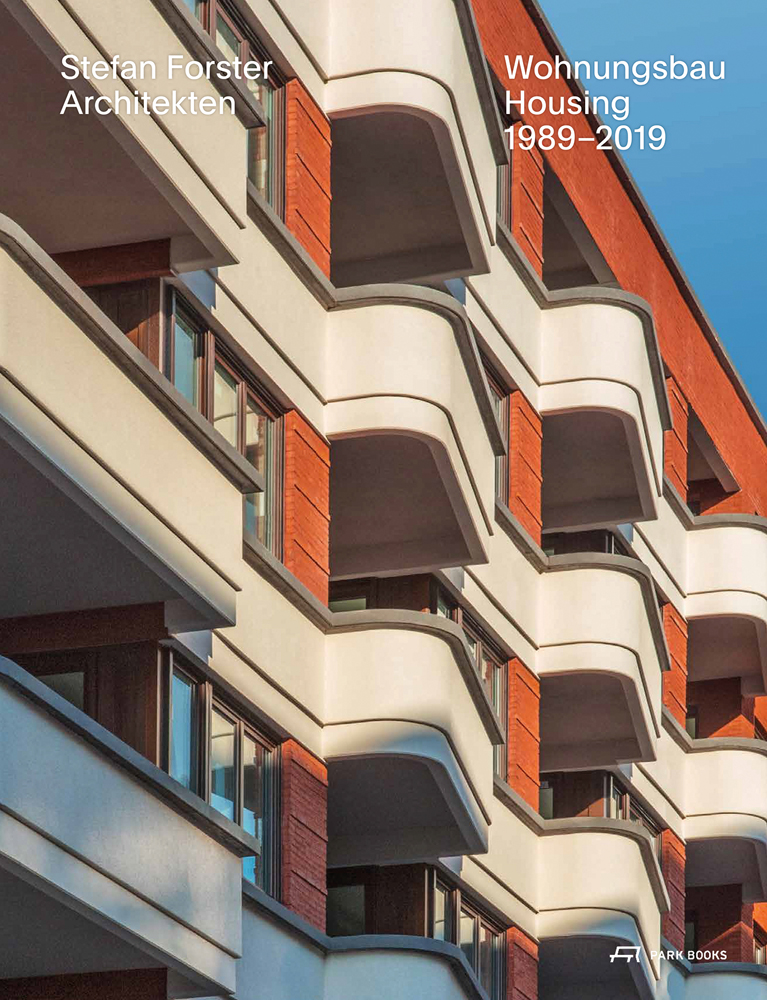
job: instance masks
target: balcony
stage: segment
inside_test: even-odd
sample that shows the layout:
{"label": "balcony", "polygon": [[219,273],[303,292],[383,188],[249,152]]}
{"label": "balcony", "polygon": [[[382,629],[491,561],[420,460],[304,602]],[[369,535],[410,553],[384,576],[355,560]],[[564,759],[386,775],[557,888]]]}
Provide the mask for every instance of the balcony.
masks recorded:
{"label": "balcony", "polygon": [[417,612],[375,611],[337,613],[326,641],[326,698],[323,754],[329,765],[329,866],[419,861],[460,854],[484,852],[487,848],[488,807],[493,795],[493,746],[503,743],[503,734],[483,688],[460,626],[438,617]]}
{"label": "balcony", "polygon": [[[650,836],[635,824],[621,820],[577,819],[548,821],[538,848],[539,888],[540,1000],[568,1000],[587,996],[607,1000],[645,1000],[653,995],[659,968],[649,953],[660,949],[660,917],[670,906]],[[618,944],[641,949],[639,962],[610,963],[609,956]]]}
{"label": "balcony", "polygon": [[539,650],[535,664],[541,681],[541,769],[545,771],[610,766],[617,763],[654,759],[661,707],[662,671],[667,668],[668,656],[650,574],[639,561],[618,555],[585,554],[550,557],[550,571],[542,575],[539,586]]}
{"label": "balcony", "polygon": [[687,596],[685,607],[689,633],[688,678],[691,683],[739,676],[744,695],[761,695],[767,692],[767,520],[750,515],[707,515],[695,519],[687,537]]}
{"label": "balcony", "polygon": [[730,738],[694,740],[685,759],[685,817],[684,835],[687,845],[686,877],[688,886],[716,886],[742,884],[744,901],[760,901],[767,898],[767,811],[754,791],[767,786],[767,745],[760,741]]}
{"label": "balcony", "polygon": [[251,853],[258,844],[127,746],[9,660],[0,657],[0,751],[4,763],[0,780],[0,890],[4,903],[0,917],[0,978],[7,979],[141,969],[167,970],[169,996],[219,996],[235,990],[235,961],[241,950],[241,856]]}
{"label": "balcony", "polygon": [[[260,487],[244,462],[165,381],[127,339],[15,224],[0,218],[0,452],[5,473],[0,486],[0,560],[15,569],[0,592],[0,619],[148,603],[164,605],[166,625],[175,632],[233,623],[242,542],[242,491]],[[193,501],[202,494],[207,498],[204,506]]]}
{"label": "balcony", "polygon": [[329,316],[326,435],[331,439],[331,576],[339,578],[400,572],[426,572],[446,566],[486,561],[485,550],[493,514],[495,456],[504,452],[504,445],[490,399],[473,335],[463,310],[446,294],[401,286],[382,286],[344,294],[342,305]]}
{"label": "balcony", "polygon": [[332,279],[338,287],[386,281],[432,281],[487,270],[487,252],[494,239],[496,164],[506,161],[507,153],[481,48],[468,4],[429,0],[415,7],[404,0],[363,5],[344,0],[334,6],[332,59],[325,105],[333,123]]}
{"label": "balcony", "polygon": [[539,407],[543,420],[543,530],[581,530],[652,519],[656,516],[656,499],[662,492],[663,432],[671,424],[662,370],[651,314],[641,301],[611,288],[593,292],[584,290],[551,292],[548,307],[541,315],[542,355]]}
{"label": "balcony", "polygon": [[[0,211],[16,220],[49,254],[168,239],[170,264],[177,272],[233,262],[245,223],[247,131],[236,117],[227,113],[205,117],[202,128],[198,116],[168,115],[160,119],[144,114],[60,113],[70,87],[81,98],[105,95],[113,100],[115,92],[132,99],[134,90],[155,96],[194,93],[219,99],[218,91],[206,80],[191,82],[183,75],[167,80],[167,56],[184,52],[178,38],[151,2],[120,8],[84,0],[76,0],[66,8],[54,8],[45,0],[11,0],[0,7],[0,79],[4,96],[0,122],[3,133],[17,136],[17,142],[7,144],[0,169]],[[118,55],[123,59],[154,60],[158,79],[137,80],[132,87],[120,80],[64,80],[60,72],[64,53],[95,61]]]}
{"label": "balcony", "polygon": [[443,1000],[486,1000],[486,996],[458,946],[427,938],[402,934],[366,934],[352,937],[330,938],[297,921],[281,907],[271,904],[260,895],[252,894],[243,907],[243,956],[238,967],[238,992],[244,997],[256,991],[272,1000],[293,1000],[297,997],[332,997],[338,1000],[414,1000],[439,996]]}
{"label": "balcony", "polygon": [[[767,990],[767,967],[740,963],[714,963],[701,965],[695,965],[691,974],[685,980],[675,969],[669,979],[669,997],[682,997],[686,1000],[720,1000],[725,997],[737,997],[737,1000],[761,1000]],[[678,985],[680,992],[673,992],[673,985]]]}

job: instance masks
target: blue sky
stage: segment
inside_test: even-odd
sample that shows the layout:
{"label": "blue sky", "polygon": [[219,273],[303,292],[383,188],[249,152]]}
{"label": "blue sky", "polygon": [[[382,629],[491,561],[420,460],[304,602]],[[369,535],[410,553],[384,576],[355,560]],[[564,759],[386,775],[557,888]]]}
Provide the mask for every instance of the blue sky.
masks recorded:
{"label": "blue sky", "polygon": [[767,353],[765,308],[759,297],[767,288],[767,195],[767,85],[763,49],[767,28],[766,0],[563,0],[538,0],[571,60],[668,59],[671,54],[683,60],[726,60],[726,78],[723,82],[657,81],[642,87],[623,82],[587,82],[590,93],[629,94],[631,102],[630,126],[662,124],[668,133],[663,151],[626,151],[622,155],[763,415],[767,416]]}

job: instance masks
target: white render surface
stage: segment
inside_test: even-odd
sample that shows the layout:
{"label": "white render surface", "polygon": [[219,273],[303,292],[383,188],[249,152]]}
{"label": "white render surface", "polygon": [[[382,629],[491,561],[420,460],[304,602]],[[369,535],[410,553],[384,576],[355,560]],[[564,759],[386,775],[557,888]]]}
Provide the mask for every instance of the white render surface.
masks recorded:
{"label": "white render surface", "polygon": [[[178,217],[170,248],[175,273],[211,286],[205,319],[274,390],[280,407],[298,410],[331,445],[375,436],[418,441],[433,462],[408,466],[404,478],[432,476],[434,496],[444,494],[463,548],[461,598],[503,649],[520,657],[560,705],[558,732],[544,746],[550,768],[608,770],[689,846],[700,885],[742,879],[748,899],[767,899],[767,755],[755,747],[696,746],[663,715],[662,686],[667,661],[654,586],[696,628],[721,629],[722,676],[740,677],[745,694],[767,690],[767,518],[695,518],[664,491],[665,387],[650,309],[616,289],[590,286],[557,299],[510,257],[496,226],[497,141],[483,105],[489,93],[467,45],[463,1],[246,0],[242,14],[276,50],[289,77],[297,74],[331,121],[401,111],[429,127],[471,260],[462,308],[445,293],[412,285],[369,286],[355,303],[317,274],[287,233],[249,215],[245,168],[247,132],[236,117],[164,119],[117,116],[104,124],[148,186]],[[639,967],[602,981],[602,967],[585,963],[584,979],[550,1000],[751,1000],[767,996],[765,972],[749,965],[692,971],[649,955],[664,947],[660,924],[670,902],[649,836],[621,821],[545,821],[493,778],[493,732],[457,625],[449,642],[429,618],[357,627],[316,606],[294,581],[277,585],[261,563],[243,558],[242,493],[72,317],[77,288],[38,246],[50,280],[0,247],[0,446],[18,471],[41,477],[62,499],[45,535],[76,547],[73,523],[85,515],[106,539],[89,606],[133,576],[166,606],[166,622],[214,674],[276,727],[328,762],[332,781],[384,791],[391,824],[370,836],[353,810],[337,810],[330,864],[389,864],[450,858],[465,887],[544,946],[639,947]],[[168,966],[174,1000],[203,995],[252,1000],[485,1000],[454,955],[405,941],[357,940],[346,950],[243,898],[240,859],[12,686],[0,687],[0,876],[38,893],[107,934],[125,968]],[[626,459],[636,516],[631,559],[549,559],[518,524],[505,524],[495,508],[495,447],[486,419],[490,401],[477,350],[548,419],[611,420],[615,435],[603,465]],[[98,58],[104,51],[158,62],[185,47],[153,2],[5,0],[29,26],[32,44]],[[554,511],[555,528],[615,527],[614,508],[592,496],[576,510]],[[455,570],[454,560],[430,560],[386,542],[387,575]],[[69,569],[63,558],[55,580],[32,577],[27,590],[44,600]],[[419,804],[434,802],[445,821],[420,827]],[[598,710],[615,725],[609,732],[583,734]],[[177,77],[175,88],[218,95],[211,85]],[[10,603],[21,590],[7,572],[0,593]],[[448,313],[467,321],[462,342]],[[162,78],[144,89],[166,93]]]}

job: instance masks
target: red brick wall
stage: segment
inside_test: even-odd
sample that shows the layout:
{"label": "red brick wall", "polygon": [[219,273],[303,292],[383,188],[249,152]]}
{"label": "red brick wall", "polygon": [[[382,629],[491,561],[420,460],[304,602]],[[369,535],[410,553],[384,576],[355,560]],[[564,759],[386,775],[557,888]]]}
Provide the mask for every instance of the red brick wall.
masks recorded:
{"label": "red brick wall", "polygon": [[662,916],[662,933],[675,948],[680,950],[684,948],[685,934],[685,875],[686,853],[685,843],[670,830],[663,830],[662,835],[662,870],[671,903],[671,910]]}
{"label": "red brick wall", "polygon": [[757,930],[757,924],[762,937],[767,937],[767,902],[761,902],[753,904],[753,918],[755,930]]}
{"label": "red brick wall", "polygon": [[510,397],[509,491],[509,508],[539,545],[541,541],[542,518],[541,503],[542,481],[542,420],[520,390],[514,390]]}
{"label": "red brick wall", "polygon": [[543,274],[543,220],[544,216],[543,193],[544,160],[538,150],[534,148],[528,151],[520,149],[516,145],[511,152],[512,159],[511,182],[511,215],[512,233],[539,275]]}
{"label": "red brick wall", "polygon": [[507,932],[507,1000],[538,1000],[538,946],[536,942],[518,928],[512,927]]}
{"label": "red brick wall", "polygon": [[284,565],[326,605],[328,601],[330,512],[329,505],[330,455],[328,446],[297,411],[290,411],[285,417]]}
{"label": "red brick wall", "polygon": [[286,906],[321,930],[325,931],[327,883],[327,769],[324,763],[316,758],[294,741],[289,740],[281,747],[282,815],[281,875],[281,900]]}
{"label": "red brick wall", "polygon": [[687,699],[687,662],[688,632],[687,623],[672,604],[668,603],[662,607],[664,631],[670,655],[671,669],[663,674],[663,703],[672,713],[681,726],[685,727]]}
{"label": "red brick wall", "polygon": [[286,86],[286,158],[285,219],[288,227],[327,276],[330,276],[331,134],[330,123],[299,81],[294,78]]}
{"label": "red brick wall", "polygon": [[698,725],[698,738],[704,738],[721,736],[754,738],[754,699],[742,697],[740,677],[734,677],[708,681],[695,682],[688,684],[688,700],[690,705],[697,707]]}
{"label": "red brick wall", "polygon": [[767,731],[767,696],[754,698],[754,718],[761,726],[763,730]]}
{"label": "red brick wall", "polygon": [[704,887],[690,887],[687,891],[687,915],[695,915],[697,931],[696,950],[726,951],[727,955],[726,962],[753,962],[753,904],[742,903],[742,888],[740,884]]}
{"label": "red brick wall", "polygon": [[673,425],[664,435],[664,471],[682,498],[687,501],[688,420],[689,406],[676,380],[670,376],[666,378],[666,384]]}
{"label": "red brick wall", "polygon": [[689,491],[690,499],[695,498],[699,504],[701,514],[738,513],[752,514],[756,513],[756,503],[748,492],[740,490],[727,494],[723,490],[718,480],[714,479],[692,482]]}
{"label": "red brick wall", "polygon": [[537,811],[539,807],[540,718],[540,683],[538,678],[516,657],[508,664],[509,698],[508,739],[508,784],[517,792]]}
{"label": "red brick wall", "polygon": [[[659,249],[604,151],[597,150],[595,142],[576,142],[573,150],[554,149],[546,153],[548,167],[553,168],[622,288],[646,298],[653,308],[664,360],[741,487],[752,495],[758,513],[767,513],[767,447],[708,341]],[[535,59],[550,60],[549,53],[525,0],[472,0],[486,56],[501,81],[517,99],[521,89],[541,96],[567,99],[572,93],[566,80],[530,81],[508,81],[503,55],[533,54]],[[567,116],[578,137],[593,138],[593,133],[584,116]],[[530,124],[559,127],[564,119],[547,113],[530,119]]]}

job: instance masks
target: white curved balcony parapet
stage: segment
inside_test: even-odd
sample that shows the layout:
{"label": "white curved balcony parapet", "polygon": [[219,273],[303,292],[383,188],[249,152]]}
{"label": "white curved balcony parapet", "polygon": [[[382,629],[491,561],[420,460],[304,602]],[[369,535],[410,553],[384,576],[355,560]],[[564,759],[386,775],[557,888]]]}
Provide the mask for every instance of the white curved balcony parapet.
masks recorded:
{"label": "white curved balcony parapet", "polygon": [[[332,546],[337,565],[330,567],[334,576],[352,575],[379,570],[415,570],[486,560],[484,548],[493,520],[495,459],[505,448],[474,338],[464,310],[449,295],[424,289],[382,285],[339,292],[339,305],[329,313],[325,432],[334,445],[331,473],[337,505],[331,520]],[[394,440],[391,469],[387,466],[381,446],[385,436]],[[382,556],[395,561],[390,565],[375,565]]]}
{"label": "white curved balcony parapet", "polygon": [[[486,269],[483,247],[495,241],[496,165],[508,162],[508,149],[471,5],[467,0],[427,0],[416,7],[404,0],[362,6],[352,0],[342,0],[333,8],[333,43],[324,110],[332,117],[379,111],[399,110],[428,121],[441,155],[463,231],[471,242],[475,268]],[[392,136],[381,135],[381,141],[388,142]]]}
{"label": "white curved balcony parapet", "polygon": [[767,995],[767,967],[749,963],[694,963],[682,981],[681,973],[675,977],[679,982],[679,992],[673,991],[671,984],[668,993],[660,994],[659,1000],[703,1000],[722,1000],[729,997],[739,1000],[760,1000]]}
{"label": "white curved balcony parapet", "polygon": [[[0,869],[10,874],[25,873],[15,892],[20,920],[37,909],[41,892],[57,913],[62,905],[72,912],[67,942],[73,972],[79,959],[87,962],[92,949],[107,948],[112,959],[135,969],[137,956],[147,966],[164,965],[196,995],[220,995],[234,990],[236,960],[241,950],[241,897],[242,873],[240,857],[258,852],[259,844],[132,749],[11,661],[0,657],[0,752],[4,761],[0,781]],[[40,954],[51,944],[41,929]]]}
{"label": "white curved balcony parapet", "polygon": [[587,997],[597,1000],[657,1000],[656,989],[657,981],[655,969],[651,964],[634,918],[628,915],[592,909],[540,914],[538,922],[539,952],[539,995],[571,1000]]}
{"label": "white curved balcony parapet", "polygon": [[[544,524],[545,528],[591,527],[618,521],[641,521],[656,518],[656,499],[662,494],[663,466],[663,433],[671,424],[661,360],[650,307],[636,297],[614,289],[579,290],[547,293],[541,317],[542,340],[539,397],[539,409],[544,419]],[[546,489],[546,472],[552,487]]]}
{"label": "white curved balcony parapet", "polygon": [[[488,1000],[459,946],[426,937],[394,934],[361,935],[350,937],[328,937],[255,888],[244,882],[243,933],[243,955],[238,967],[238,992],[244,995],[259,991],[272,1000],[294,1000],[298,996],[311,997],[330,996],[344,1000],[404,1000],[438,997],[448,1000]],[[264,955],[270,955],[270,961],[264,962]]]}
{"label": "white curved balcony parapet", "polygon": [[657,978],[659,969],[651,954],[660,950],[660,917],[671,907],[651,836],[638,824],[622,820],[578,817],[544,822],[538,850],[539,889],[538,908],[538,935],[540,939],[603,938],[620,943],[637,941],[644,953],[641,963],[648,981]]}
{"label": "white curved balcony parapet", "polygon": [[544,770],[612,765],[621,762],[655,759],[655,746],[660,733],[662,674],[668,667],[668,653],[649,571],[641,562],[620,555],[585,554],[548,557],[547,570],[540,578],[537,671],[541,681],[541,765]]}
{"label": "white curved balcony parapet", "polygon": [[687,596],[685,602],[685,616],[688,620],[690,635],[689,663],[691,680],[706,680],[720,677],[741,676],[745,693],[757,695],[767,691],[767,519],[748,515],[705,515],[692,518],[687,537]]}
{"label": "white curved balcony parapet", "polygon": [[[261,478],[25,233],[9,220],[0,217],[0,444],[8,472],[0,501],[3,511],[2,544],[9,549],[25,545],[25,559],[4,555],[20,567],[15,591],[0,602],[0,617],[53,612],[66,609],[164,601],[169,625],[174,632],[233,623],[242,545],[242,502],[240,493],[264,488]],[[61,543],[38,552],[41,518]],[[205,505],[192,501],[205,494]]]}
{"label": "white curved balcony parapet", "polygon": [[684,838],[687,844],[687,879],[689,885],[722,885],[737,882],[743,883],[744,900],[761,900],[767,897],[767,807],[760,805],[761,798],[754,790],[767,787],[767,742],[732,738],[711,738],[690,741],[685,762]]}
{"label": "white curved balcony parapet", "polygon": [[479,677],[462,631],[456,624],[433,615],[403,611],[362,611],[335,614],[326,639],[326,667],[323,754],[334,777],[330,783],[329,828],[333,864],[356,864],[423,859],[465,853],[480,853],[487,850],[488,807],[493,795],[493,746],[503,744],[504,736]]}

